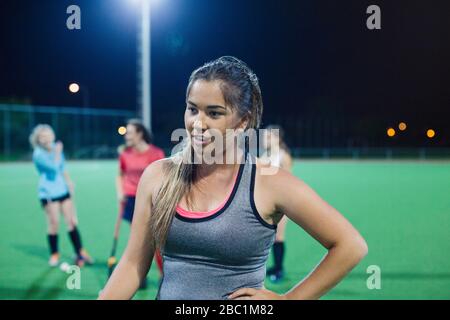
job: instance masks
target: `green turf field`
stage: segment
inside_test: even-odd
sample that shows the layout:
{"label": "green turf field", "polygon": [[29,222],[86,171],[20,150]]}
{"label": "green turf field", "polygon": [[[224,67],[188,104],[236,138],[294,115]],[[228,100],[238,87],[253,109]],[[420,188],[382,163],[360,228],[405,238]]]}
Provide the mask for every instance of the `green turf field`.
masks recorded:
{"label": "green turf field", "polygon": [[[298,161],[293,172],[316,190],[320,195],[348,218],[368,241],[369,254],[347,278],[322,299],[450,299],[450,162],[375,161]],[[112,243],[112,235],[117,206],[115,199],[115,178],[117,163],[113,161],[68,162],[68,169],[77,186],[75,198],[80,221],[80,230],[86,247],[97,261],[95,265],[81,269],[81,290],[68,290],[65,285],[68,275],[56,268],[52,269],[47,266],[48,253],[44,215],[36,197],[37,175],[31,163],[0,164],[0,299],[94,299],[106,281],[107,272],[106,263]],[[282,283],[274,285],[267,281],[266,288],[283,293],[304,277],[325,254],[325,250],[296,225],[289,221],[287,229],[286,278]],[[381,267],[381,290],[369,290],[366,285],[367,276],[366,270],[371,264]],[[158,272],[154,265],[149,274],[149,289],[138,293],[135,299],[154,299],[157,290]],[[64,225],[61,220],[60,243],[63,260],[72,262],[72,251]],[[119,252],[123,251],[129,231],[128,224],[122,224]]]}

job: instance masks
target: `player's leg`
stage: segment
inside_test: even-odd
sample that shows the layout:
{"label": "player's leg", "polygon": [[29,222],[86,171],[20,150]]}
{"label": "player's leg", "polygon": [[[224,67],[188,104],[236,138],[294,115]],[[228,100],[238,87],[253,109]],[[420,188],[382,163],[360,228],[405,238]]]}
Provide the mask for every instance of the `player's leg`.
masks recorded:
{"label": "player's leg", "polygon": [[45,202],[44,209],[46,214],[47,224],[47,234],[48,242],[50,250],[50,254],[49,265],[53,267],[58,265],[59,261],[58,239],[59,219],[59,206],[57,202]]}
{"label": "player's leg", "polygon": [[282,279],[284,275],[283,264],[284,257],[285,251],[285,232],[287,221],[287,217],[283,215],[283,217],[277,225],[277,229],[275,241],[272,250],[273,255],[274,259],[274,265],[267,273],[272,281],[276,282]]}
{"label": "player's leg", "polygon": [[130,196],[126,196],[125,200],[124,201],[122,214],[122,218],[131,224],[132,222],[134,212],[135,202],[135,197]]}
{"label": "player's leg", "polygon": [[78,220],[74,203],[69,197],[61,202],[61,210],[65,220],[67,226],[69,237],[72,243],[74,250],[76,254],[76,263],[81,266],[82,266],[84,262],[91,264],[93,263],[92,259],[87,252],[83,247],[80,233],[78,229]]}

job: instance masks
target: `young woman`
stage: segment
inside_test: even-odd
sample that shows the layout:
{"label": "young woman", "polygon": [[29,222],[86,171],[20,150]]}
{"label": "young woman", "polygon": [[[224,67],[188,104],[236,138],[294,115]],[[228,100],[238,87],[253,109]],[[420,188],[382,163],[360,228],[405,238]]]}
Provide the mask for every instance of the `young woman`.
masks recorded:
{"label": "young woman", "polygon": [[93,261],[82,245],[81,237],[77,227],[78,221],[75,207],[71,197],[74,193],[74,186],[65,168],[65,158],[63,152],[63,145],[60,141],[55,143],[55,135],[53,130],[49,125],[41,124],[34,128],[30,137],[30,142],[34,149],[33,154],[33,161],[40,176],[38,188],[38,194],[41,204],[46,212],[47,220],[48,241],[50,249],[50,254],[49,265],[53,267],[59,265],[58,234],[60,211],[63,214],[67,227],[70,239],[76,254],[75,263],[79,266],[83,266],[85,262],[92,265]]}
{"label": "young woman", "polygon": [[[274,125],[270,125],[265,128],[264,134],[262,158],[271,162],[269,163],[273,166],[279,167],[289,172],[291,171],[292,161],[289,149],[284,140],[284,132],[281,127]],[[274,260],[274,266],[267,271],[267,274],[272,282],[278,282],[284,278],[284,272],[283,263],[285,251],[285,233],[287,218],[284,214],[277,226],[276,236],[275,241],[272,247],[272,252]]]}
{"label": "young woman", "polygon": [[[193,163],[185,160],[201,154],[198,150],[222,152],[226,156],[231,151],[229,143],[213,137],[213,132],[219,132],[226,137],[230,137],[230,128],[236,132],[259,127],[262,111],[262,98],[256,75],[241,61],[233,57],[222,57],[195,70],[190,77],[186,96],[185,125],[188,136],[186,148],[171,158],[155,162],[146,169],[138,186],[132,230],[125,253],[100,295],[99,299],[130,299],[138,289],[140,282],[147,274],[156,248],[162,248],[164,273],[156,299],[318,299],[339,282],[366,254],[367,246],[363,238],[341,214],[323,200],[303,182],[282,169],[274,170],[264,165],[248,153],[243,152],[243,160],[232,163]],[[307,231],[328,250],[327,255],[306,278],[285,294],[277,294],[264,288],[265,267],[269,252],[275,238],[276,226],[284,214]],[[270,176],[267,172],[277,172]]]}
{"label": "young woman", "polygon": [[[139,119],[132,119],[127,122],[125,137],[126,147],[120,152],[119,159],[119,174],[116,185],[117,195],[121,209],[122,218],[131,224],[133,217],[135,202],[136,192],[139,180],[146,167],[155,161],[164,158],[164,151],[151,143],[151,136],[149,132]],[[161,275],[162,273],[162,259],[158,250],[155,255]],[[147,285],[144,280],[140,287],[143,288]]]}

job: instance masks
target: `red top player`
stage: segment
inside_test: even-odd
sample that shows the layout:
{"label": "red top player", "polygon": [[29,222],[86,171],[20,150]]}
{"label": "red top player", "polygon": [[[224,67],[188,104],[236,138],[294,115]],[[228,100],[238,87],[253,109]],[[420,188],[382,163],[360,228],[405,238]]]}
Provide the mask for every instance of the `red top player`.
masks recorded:
{"label": "red top player", "polygon": [[[148,165],[157,160],[164,158],[164,152],[159,148],[151,144],[147,144],[144,140],[142,147],[136,146],[126,148],[121,152],[119,158],[120,172],[122,195],[128,197],[135,197],[138,183],[143,172]],[[136,135],[137,131],[131,124],[130,130],[127,129],[126,139],[128,144],[128,135],[131,130],[133,132],[129,135]]]}
{"label": "red top player", "polygon": [[[125,138],[126,146],[124,150],[120,152],[119,159],[119,174],[116,185],[117,189],[117,194],[121,209],[121,214],[122,218],[131,223],[133,218],[135,200],[137,188],[140,178],[146,167],[155,161],[165,158],[164,151],[151,143],[151,136],[149,132],[145,127],[140,120],[132,119],[127,122]],[[159,252],[156,252],[156,259],[161,275],[162,273],[162,260]]]}

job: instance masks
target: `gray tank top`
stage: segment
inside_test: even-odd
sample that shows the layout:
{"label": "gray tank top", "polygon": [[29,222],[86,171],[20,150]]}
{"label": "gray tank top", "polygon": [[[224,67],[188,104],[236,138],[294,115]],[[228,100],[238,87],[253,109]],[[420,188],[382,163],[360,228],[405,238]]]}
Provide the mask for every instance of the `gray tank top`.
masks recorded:
{"label": "gray tank top", "polygon": [[171,225],[166,243],[162,254],[163,258],[163,276],[156,299],[167,300],[216,300],[227,299],[228,295],[236,290],[244,287],[257,288],[263,288],[266,272],[266,263],[270,249],[275,239],[276,225],[269,224],[263,220],[256,209],[254,198],[254,189],[256,169],[255,158],[247,153],[245,164],[241,164],[235,185],[228,200],[221,210],[210,216],[202,218],[187,218],[176,213]]}

